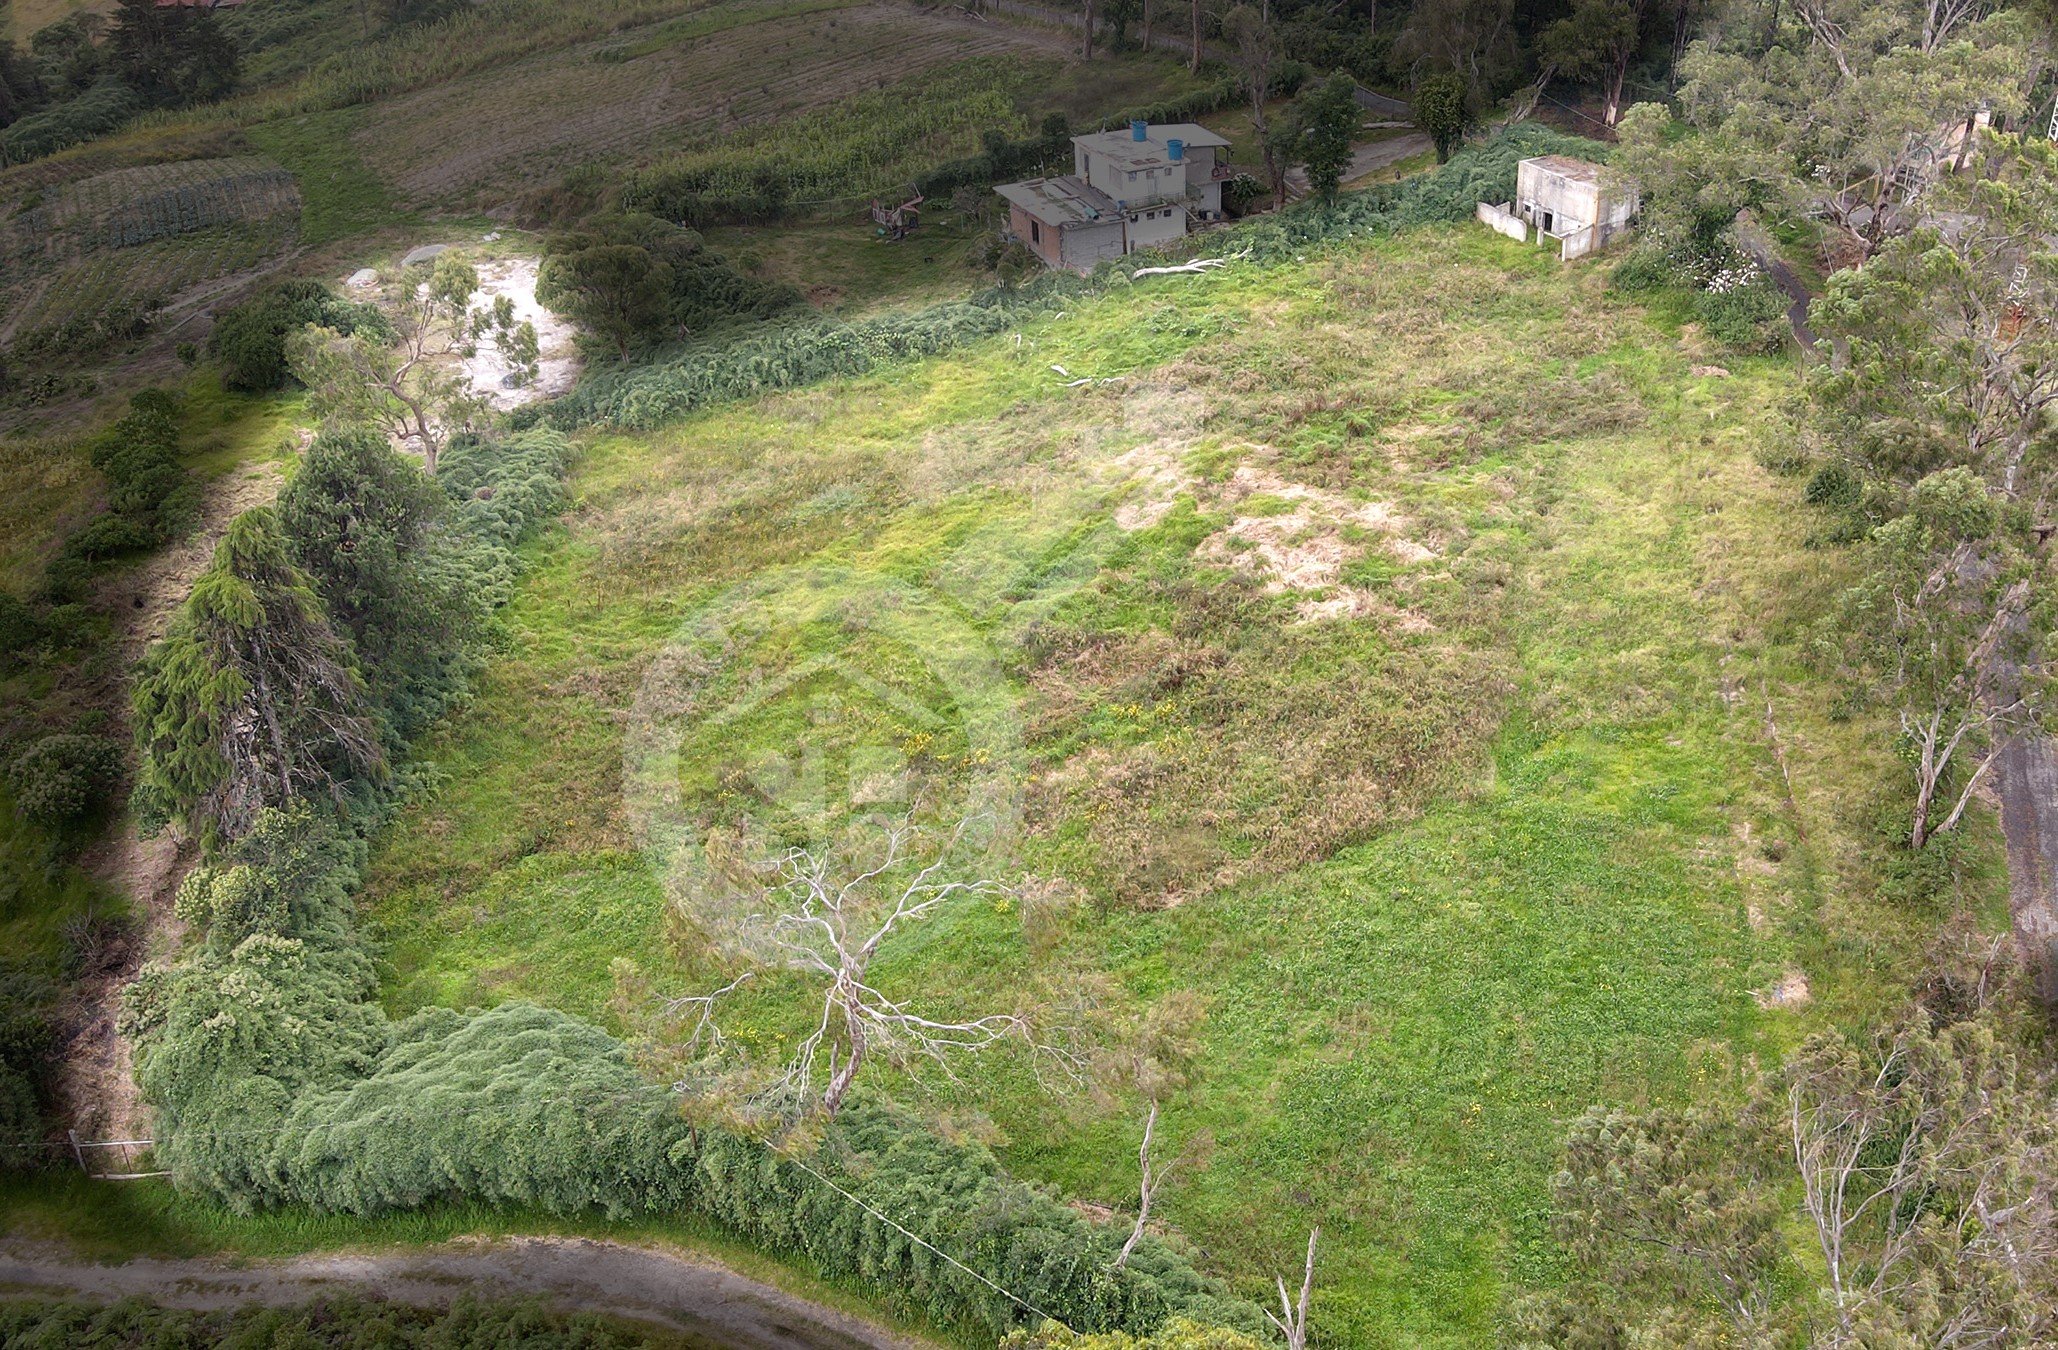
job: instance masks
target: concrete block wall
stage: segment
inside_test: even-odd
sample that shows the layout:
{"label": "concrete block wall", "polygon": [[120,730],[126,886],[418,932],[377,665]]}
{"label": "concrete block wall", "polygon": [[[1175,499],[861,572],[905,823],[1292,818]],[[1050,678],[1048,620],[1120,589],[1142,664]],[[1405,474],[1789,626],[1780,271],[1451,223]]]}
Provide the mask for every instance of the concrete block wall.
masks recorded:
{"label": "concrete block wall", "polygon": [[1528,242],[1528,229],[1526,223],[1511,212],[1509,204],[1495,205],[1482,201],[1476,207],[1477,218],[1497,232],[1518,242]]}

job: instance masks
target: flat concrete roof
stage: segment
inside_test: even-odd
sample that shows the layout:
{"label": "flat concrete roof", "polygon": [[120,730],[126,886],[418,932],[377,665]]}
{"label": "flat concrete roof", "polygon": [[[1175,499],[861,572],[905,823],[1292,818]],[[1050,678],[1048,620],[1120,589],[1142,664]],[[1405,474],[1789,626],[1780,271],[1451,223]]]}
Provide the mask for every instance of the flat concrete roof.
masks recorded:
{"label": "flat concrete roof", "polygon": [[1118,170],[1161,166],[1172,162],[1169,156],[1169,140],[1180,140],[1186,148],[1223,148],[1231,144],[1228,140],[1197,123],[1150,124],[1144,141],[1135,141],[1132,130],[1126,128],[1073,137],[1074,144],[1106,159]]}
{"label": "flat concrete roof", "polygon": [[1034,179],[997,186],[995,191],[1009,202],[1019,206],[1045,224],[1060,226],[1083,223],[1120,222],[1122,213],[1114,200],[1076,176],[1067,175],[1062,177]]}
{"label": "flat concrete roof", "polygon": [[1522,165],[1535,165],[1556,176],[1570,180],[1598,184],[1600,180],[1601,166],[1595,163],[1566,156],[1553,154],[1520,161],[1518,168]]}

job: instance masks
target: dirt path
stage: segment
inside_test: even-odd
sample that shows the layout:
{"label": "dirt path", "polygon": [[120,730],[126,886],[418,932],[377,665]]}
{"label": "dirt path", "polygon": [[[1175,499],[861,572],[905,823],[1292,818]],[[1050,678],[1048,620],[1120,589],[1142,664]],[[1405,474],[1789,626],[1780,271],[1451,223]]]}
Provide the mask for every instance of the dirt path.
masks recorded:
{"label": "dirt path", "polygon": [[2042,737],[2017,737],[2004,746],[1996,762],[1994,786],[2001,803],[2001,815],[2008,857],[2013,926],[2024,955],[2035,968],[2038,992],[2047,1004],[2058,1004],[2058,742]]}
{"label": "dirt path", "polygon": [[55,1249],[18,1245],[0,1246],[0,1290],[111,1301],[131,1295],[186,1309],[289,1304],[344,1290],[416,1306],[445,1306],[461,1293],[508,1297],[535,1297],[563,1310],[599,1312],[653,1324],[732,1350],[928,1350],[924,1343],[678,1252],[591,1240],[532,1237],[490,1241],[462,1241],[433,1248],[318,1255],[232,1266],[219,1261],[138,1259],[116,1267],[73,1262]]}
{"label": "dirt path", "polygon": [[[82,867],[98,882],[128,898],[138,923],[130,939],[77,981],[58,1019],[62,1049],[57,1085],[59,1116],[83,1138],[143,1138],[149,1129],[147,1111],[134,1085],[128,1044],[115,1028],[122,990],[145,959],[171,951],[179,935],[171,904],[187,865],[179,846],[167,836],[145,838],[126,814],[79,859]],[[216,543],[237,514],[275,499],[281,482],[277,464],[240,468],[210,485],[199,529],[137,567],[110,579],[97,598],[100,607],[121,622],[118,671],[125,690],[112,701],[120,722],[109,731],[125,740],[128,734],[125,685],[150,645],[163,636],[172,615],[210,560]]]}
{"label": "dirt path", "polygon": [[[1345,187],[1406,158],[1434,150],[1434,143],[1426,133],[1411,132],[1403,135],[1357,145],[1340,181]],[[1306,195],[1311,187],[1304,168],[1294,168],[1286,174],[1289,191],[1297,197]]]}

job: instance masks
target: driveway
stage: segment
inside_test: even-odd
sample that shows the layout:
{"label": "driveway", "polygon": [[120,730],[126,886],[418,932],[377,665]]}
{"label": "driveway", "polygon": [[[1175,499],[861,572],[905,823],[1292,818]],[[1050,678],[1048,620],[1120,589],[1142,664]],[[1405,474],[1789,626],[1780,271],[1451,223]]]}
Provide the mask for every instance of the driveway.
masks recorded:
{"label": "driveway", "polygon": [[[1347,186],[1405,159],[1433,150],[1433,141],[1426,133],[1411,131],[1405,134],[1354,146],[1352,161],[1344,171],[1342,183]],[[1310,187],[1305,171],[1297,167],[1287,172],[1288,191],[1297,197],[1307,195]]]}

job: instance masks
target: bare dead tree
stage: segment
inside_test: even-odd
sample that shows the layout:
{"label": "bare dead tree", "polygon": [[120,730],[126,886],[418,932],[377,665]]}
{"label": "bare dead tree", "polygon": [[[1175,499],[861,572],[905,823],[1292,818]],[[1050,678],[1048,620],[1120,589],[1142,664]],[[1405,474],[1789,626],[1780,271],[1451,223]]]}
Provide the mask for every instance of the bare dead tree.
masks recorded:
{"label": "bare dead tree", "polygon": [[1139,1210],[1133,1227],[1113,1264],[1114,1270],[1123,1268],[1146,1230],[1154,1200],[1160,1187],[1189,1156],[1184,1152],[1160,1168],[1153,1161],[1155,1129],[1160,1113],[1160,1103],[1153,1099],[1150,1104],[1139,1154],[1140,1170]]}
{"label": "bare dead tree", "polygon": [[1934,1034],[1914,1025],[1866,1046],[1827,1036],[1805,1046],[1790,1071],[1787,1112],[1793,1159],[1802,1184],[1802,1206],[1821,1252],[1831,1324],[1815,1344],[1832,1348],[1864,1343],[1889,1326],[1909,1344],[1961,1348],[2044,1343],[2055,1322],[2053,1272],[2058,1256],[2058,1217],[2053,1208],[2053,1124],[2046,1102],[2048,1082],[2026,1071],[1986,1025],[1961,1023]]}
{"label": "bare dead tree", "polygon": [[1312,1289],[1316,1247],[1320,1229],[1311,1229],[1304,1269],[1304,1276],[1297,1303],[1290,1300],[1287,1286],[1283,1276],[1275,1278],[1281,1305],[1280,1316],[1267,1312],[1266,1316],[1285,1338],[1288,1350],[1306,1350],[1308,1311]]}
{"label": "bare dead tree", "polygon": [[[1029,1018],[1011,1011],[970,1017],[928,1016],[873,985],[868,971],[884,945],[897,932],[956,903],[1007,896],[1010,889],[994,879],[954,880],[947,874],[973,820],[961,821],[933,854],[918,856],[925,833],[911,815],[882,828],[882,845],[874,863],[844,875],[835,849],[791,849],[778,860],[773,881],[763,892],[764,911],[746,918],[760,959],[817,979],[823,986],[813,1028],[758,1097],[781,1106],[820,1107],[831,1116],[841,1107],[863,1065],[876,1056],[907,1067],[926,1060],[953,1078],[953,1060],[1011,1040],[1020,1041],[1039,1060],[1076,1072],[1075,1055],[1034,1038]],[[712,1049],[720,1044],[716,1004],[752,977],[748,971],[715,993],[667,1001],[668,1012],[693,1019],[692,1045]]]}

